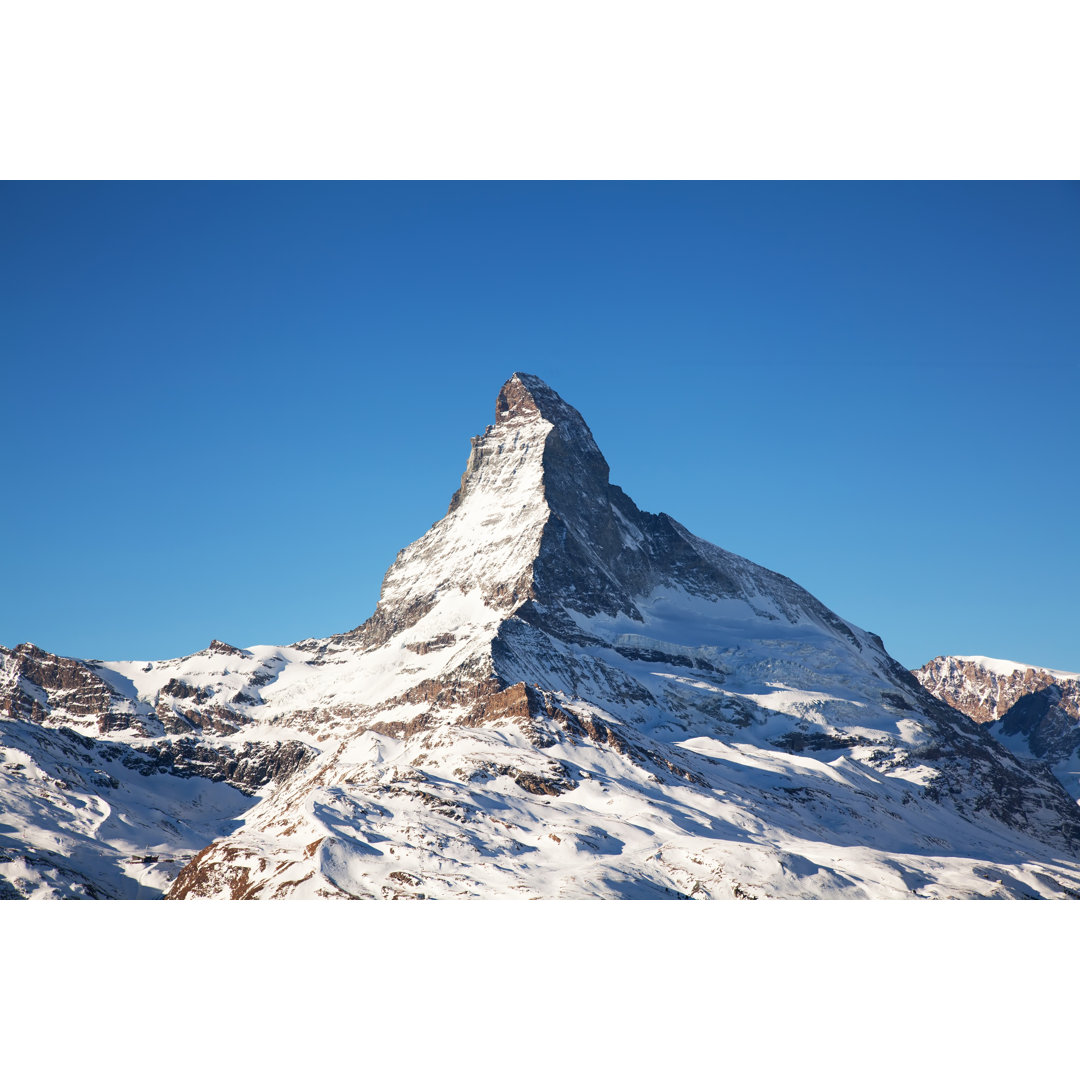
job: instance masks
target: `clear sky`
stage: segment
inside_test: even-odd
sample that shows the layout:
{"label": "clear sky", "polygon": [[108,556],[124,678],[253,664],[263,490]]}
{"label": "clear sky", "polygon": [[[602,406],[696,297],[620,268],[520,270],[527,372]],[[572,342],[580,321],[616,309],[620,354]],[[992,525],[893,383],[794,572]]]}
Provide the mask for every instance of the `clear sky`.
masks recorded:
{"label": "clear sky", "polygon": [[156,659],[199,650],[214,636],[240,645],[287,642],[353,628],[372,613],[385,567],[444,513],[468,455],[468,439],[492,420],[497,389],[515,369],[537,373],[586,416],[618,482],[644,510],[668,512],[702,537],[792,577],[844,617],[877,633],[908,667],[945,653],[978,653],[1080,671],[1080,452],[1080,186],[1063,184],[520,184],[6,184],[0,185],[0,446],[2,461],[0,644],[31,640],[62,655]]}

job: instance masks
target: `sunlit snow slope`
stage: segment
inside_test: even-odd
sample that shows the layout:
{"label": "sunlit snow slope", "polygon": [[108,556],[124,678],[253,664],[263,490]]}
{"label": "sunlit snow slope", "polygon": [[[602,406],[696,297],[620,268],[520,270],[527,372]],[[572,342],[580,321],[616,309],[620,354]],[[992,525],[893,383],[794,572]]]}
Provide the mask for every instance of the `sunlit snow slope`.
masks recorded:
{"label": "sunlit snow slope", "polygon": [[[844,621],[793,582],[691,535],[669,516],[644,513],[608,478],[608,467],[581,416],[535,376],[516,374],[497,395],[496,422],[477,438],[447,516],[396,558],[373,617],[352,632],[284,647],[235,648],[218,641],[192,657],[160,662],[78,662],[25,646],[0,654],[0,711],[7,716],[0,778],[0,872],[9,895],[158,895],[172,897],[1053,897],[1080,896],[1080,810],[1045,769],[1020,762],[976,724],[934,697],[887,655],[879,639]],[[71,774],[54,741],[75,739],[89,757]],[[99,823],[102,818],[130,823],[122,841]],[[187,791],[200,814],[185,818],[176,793]],[[116,786],[93,780],[103,756]]]}

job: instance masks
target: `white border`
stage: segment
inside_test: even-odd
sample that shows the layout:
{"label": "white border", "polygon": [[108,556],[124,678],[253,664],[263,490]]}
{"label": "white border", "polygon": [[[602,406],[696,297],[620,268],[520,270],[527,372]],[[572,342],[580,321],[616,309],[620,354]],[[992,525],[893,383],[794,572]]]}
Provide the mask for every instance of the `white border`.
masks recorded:
{"label": "white border", "polygon": [[190,0],[180,5],[131,0],[4,0],[0,13],[0,176],[7,178],[193,178],[542,179],[579,178],[1071,178],[1080,162],[1072,110],[1080,89],[1070,4],[1055,0],[908,0],[904,4],[863,0],[764,0],[760,3],[693,0],[548,0],[544,4],[494,0],[402,0],[396,4],[330,0]]}

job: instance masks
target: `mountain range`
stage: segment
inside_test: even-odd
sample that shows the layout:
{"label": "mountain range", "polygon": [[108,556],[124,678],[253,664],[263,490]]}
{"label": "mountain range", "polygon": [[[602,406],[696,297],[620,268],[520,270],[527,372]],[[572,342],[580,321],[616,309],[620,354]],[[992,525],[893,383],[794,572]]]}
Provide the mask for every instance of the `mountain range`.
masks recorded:
{"label": "mountain range", "polygon": [[538,377],[517,372],[497,393],[494,423],[476,438],[446,515],[393,561],[373,615],[351,631],[287,645],[240,648],[217,640],[194,655],[163,661],[96,661],[60,657],[28,644],[0,652],[0,895],[6,898],[813,898],[1080,897],[1080,809],[1076,804],[1077,700],[1055,673],[1004,675],[969,658],[940,658],[913,675],[890,656],[879,638],[843,619],[789,579],[700,539],[667,515],[644,512],[610,479],[608,466],[581,415]]}

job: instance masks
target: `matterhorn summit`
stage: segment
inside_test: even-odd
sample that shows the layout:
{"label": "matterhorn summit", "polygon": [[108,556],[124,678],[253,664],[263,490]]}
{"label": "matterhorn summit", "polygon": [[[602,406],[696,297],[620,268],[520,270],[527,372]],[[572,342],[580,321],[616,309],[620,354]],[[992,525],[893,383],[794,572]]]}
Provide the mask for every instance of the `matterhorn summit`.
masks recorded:
{"label": "matterhorn summit", "polygon": [[498,391],[494,423],[474,439],[463,476],[444,517],[400,554],[387,572],[375,613],[355,630],[285,646],[238,646],[218,641],[192,656],[162,661],[76,661],[26,644],[0,654],[0,895],[9,897],[322,898],[887,898],[1080,896],[1080,809],[1040,762],[1020,760],[983,728],[936,697],[888,655],[880,639],[845,621],[789,579],[700,539],[667,515],[644,512],[609,478],[609,468],[582,416],[539,378],[518,372]]}

